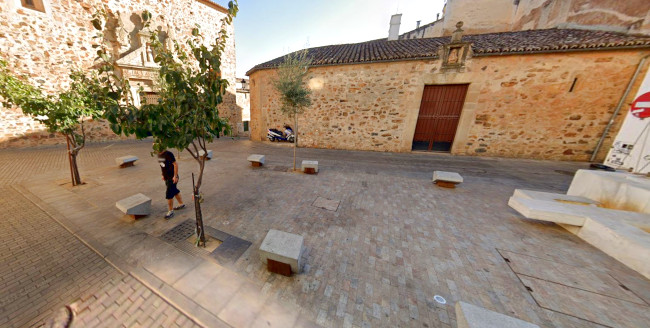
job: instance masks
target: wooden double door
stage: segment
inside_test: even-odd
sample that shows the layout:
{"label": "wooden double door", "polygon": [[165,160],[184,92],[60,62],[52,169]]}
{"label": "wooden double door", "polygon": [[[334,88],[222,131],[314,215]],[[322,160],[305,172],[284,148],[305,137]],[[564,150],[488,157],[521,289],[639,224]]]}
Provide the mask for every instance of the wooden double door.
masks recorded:
{"label": "wooden double door", "polygon": [[464,103],[468,87],[468,84],[456,84],[454,85],[429,85],[425,86],[423,94],[412,147],[413,150],[437,151],[450,151],[456,132],[460,116]]}

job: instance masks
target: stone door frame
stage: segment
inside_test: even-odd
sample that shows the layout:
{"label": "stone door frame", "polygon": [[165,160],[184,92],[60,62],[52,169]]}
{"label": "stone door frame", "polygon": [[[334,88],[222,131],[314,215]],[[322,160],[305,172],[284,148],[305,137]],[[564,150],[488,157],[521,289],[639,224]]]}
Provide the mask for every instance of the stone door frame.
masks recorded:
{"label": "stone door frame", "polygon": [[[460,114],[458,125],[450,151],[451,154],[461,154],[460,150],[464,144],[468,142],[469,133],[476,115],[477,104],[479,98],[480,88],[479,83],[470,79],[471,74],[460,72],[442,72],[429,75],[423,78],[422,85],[418,93],[413,96],[417,99],[421,100],[423,95],[425,86],[430,85],[442,85],[467,84],[468,86],[464,104]],[[414,138],[420,106],[420,101],[417,100],[417,105],[409,110],[409,117],[407,123],[407,129],[402,144],[403,149],[410,152]]]}

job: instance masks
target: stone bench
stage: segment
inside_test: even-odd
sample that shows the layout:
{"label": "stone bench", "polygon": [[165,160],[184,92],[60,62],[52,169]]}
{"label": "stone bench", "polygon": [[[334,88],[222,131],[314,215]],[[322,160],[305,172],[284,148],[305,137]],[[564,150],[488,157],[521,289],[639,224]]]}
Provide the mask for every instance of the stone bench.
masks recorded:
{"label": "stone bench", "polygon": [[307,160],[303,160],[302,162],[301,169],[302,167],[302,172],[308,174],[314,174],[318,173],[318,161]]}
{"label": "stone bench", "polygon": [[[211,150],[207,150],[207,155],[206,159],[209,160],[211,160],[213,156],[213,151]],[[205,153],[201,148],[198,153],[199,157],[203,156]]]}
{"label": "stone bench", "polygon": [[151,212],[151,198],[150,198],[140,193],[121,200],[116,203],[116,207],[126,214],[131,216],[135,219],[149,215]]}
{"label": "stone bench", "polygon": [[127,155],[129,156],[124,156],[116,158],[115,159],[116,164],[121,168],[130,167],[128,166],[133,166],[136,160],[137,162],[138,158],[138,157],[131,155]]}
{"label": "stone bench", "polygon": [[267,234],[260,247],[260,257],[262,261],[267,264],[267,267],[270,272],[279,273],[289,277],[293,273],[299,273],[301,266],[301,256],[304,240],[303,236],[276,230],[270,229]]}
{"label": "stone bench", "polygon": [[253,155],[249,155],[247,159],[251,163],[253,167],[258,167],[263,166],[263,165],[265,161],[265,156],[263,155],[255,154],[251,154]]}
{"label": "stone bench", "polygon": [[450,188],[455,188],[456,185],[463,182],[463,179],[460,174],[455,172],[437,171],[433,171],[433,183],[441,187]]}
{"label": "stone bench", "polygon": [[455,304],[456,319],[458,328],[539,328],[539,326],[522,320],[476,306],[465,302],[460,301]]}
{"label": "stone bench", "polygon": [[650,257],[650,214],[604,208],[596,205],[599,203],[586,197],[556,194],[517,189],[507,203],[526,218],[554,222],[574,234],[648,278],[650,278],[650,262],[646,260]]}

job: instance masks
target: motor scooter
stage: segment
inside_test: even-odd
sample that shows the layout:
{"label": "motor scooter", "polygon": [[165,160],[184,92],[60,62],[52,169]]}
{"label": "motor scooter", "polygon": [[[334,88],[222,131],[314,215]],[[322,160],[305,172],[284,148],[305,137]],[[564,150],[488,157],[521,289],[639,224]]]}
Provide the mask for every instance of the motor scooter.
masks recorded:
{"label": "motor scooter", "polygon": [[273,142],[274,141],[287,141],[293,143],[295,140],[295,136],[292,129],[289,125],[284,125],[285,130],[283,132],[277,129],[271,128],[273,129],[268,129],[267,136],[268,139]]}

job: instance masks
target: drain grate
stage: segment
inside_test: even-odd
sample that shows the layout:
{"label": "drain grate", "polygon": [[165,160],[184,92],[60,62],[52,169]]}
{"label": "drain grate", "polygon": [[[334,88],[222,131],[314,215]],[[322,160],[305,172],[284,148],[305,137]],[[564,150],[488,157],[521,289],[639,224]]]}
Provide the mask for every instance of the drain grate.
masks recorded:
{"label": "drain grate", "polygon": [[195,233],[195,221],[188,219],[163,234],[160,239],[169,243],[175,243],[180,241],[184,241],[188,238]]}

